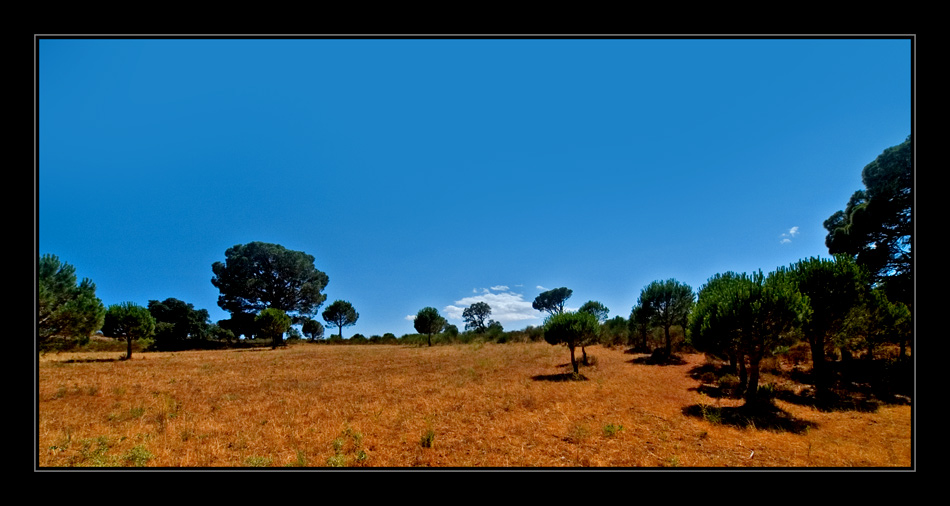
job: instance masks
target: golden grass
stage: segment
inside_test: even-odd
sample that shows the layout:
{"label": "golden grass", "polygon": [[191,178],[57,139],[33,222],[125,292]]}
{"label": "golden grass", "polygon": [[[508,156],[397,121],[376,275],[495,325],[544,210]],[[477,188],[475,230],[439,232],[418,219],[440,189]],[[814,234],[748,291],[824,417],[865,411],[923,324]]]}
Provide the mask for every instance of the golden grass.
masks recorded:
{"label": "golden grass", "polygon": [[533,467],[911,467],[911,407],[886,405],[875,412],[840,411],[827,412],[779,401],[775,404],[804,429],[795,431],[718,424],[693,414],[741,405],[741,401],[709,398],[696,391],[699,384],[688,372],[704,363],[703,355],[686,355],[685,365],[659,366],[636,363],[620,349],[590,348],[597,365],[581,368],[582,380],[566,380],[570,368],[568,350],[543,343],[483,344],[424,347],[370,345],[356,346],[301,345],[275,350],[234,350],[136,354],[131,361],[117,361],[121,353],[47,355],[39,361],[38,408],[38,466],[252,467]]}

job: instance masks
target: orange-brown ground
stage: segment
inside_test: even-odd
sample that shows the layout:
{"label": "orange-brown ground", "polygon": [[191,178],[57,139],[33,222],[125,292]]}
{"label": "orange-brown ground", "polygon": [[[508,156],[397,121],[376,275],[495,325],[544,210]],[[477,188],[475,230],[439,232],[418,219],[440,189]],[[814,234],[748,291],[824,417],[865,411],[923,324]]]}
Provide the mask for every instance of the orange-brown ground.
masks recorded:
{"label": "orange-brown ground", "polygon": [[581,368],[582,380],[568,380],[568,349],[543,343],[426,346],[336,346],[305,344],[278,349],[138,353],[129,361],[118,361],[119,353],[45,355],[38,363],[38,467],[96,466],[201,467],[513,467],[912,467],[911,406],[886,404],[873,411],[820,411],[776,399],[781,424],[740,427],[717,422],[717,417],[743,401],[705,396],[690,373],[706,362],[702,354],[684,355],[685,365],[645,365],[619,348],[590,347],[595,365]]}

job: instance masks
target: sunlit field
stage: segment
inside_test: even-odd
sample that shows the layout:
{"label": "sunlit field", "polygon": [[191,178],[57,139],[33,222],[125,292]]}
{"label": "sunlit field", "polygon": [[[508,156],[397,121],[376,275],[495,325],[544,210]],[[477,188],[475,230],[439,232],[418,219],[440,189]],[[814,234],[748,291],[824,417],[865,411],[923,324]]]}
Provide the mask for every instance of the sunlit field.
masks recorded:
{"label": "sunlit field", "polygon": [[122,352],[45,354],[38,361],[37,463],[40,468],[104,466],[111,467],[305,467],[396,468],[419,467],[486,468],[832,467],[885,468],[912,466],[911,406],[883,404],[873,411],[853,410],[824,411],[776,398],[774,414],[738,423],[730,408],[742,405],[741,400],[709,395],[696,373],[707,363],[704,354],[684,354],[682,365],[651,365],[621,348],[590,347],[591,365],[580,367],[581,378],[571,378],[569,350],[541,342],[420,347],[391,345],[340,346],[301,344],[283,348],[134,354],[131,361],[118,360]]}

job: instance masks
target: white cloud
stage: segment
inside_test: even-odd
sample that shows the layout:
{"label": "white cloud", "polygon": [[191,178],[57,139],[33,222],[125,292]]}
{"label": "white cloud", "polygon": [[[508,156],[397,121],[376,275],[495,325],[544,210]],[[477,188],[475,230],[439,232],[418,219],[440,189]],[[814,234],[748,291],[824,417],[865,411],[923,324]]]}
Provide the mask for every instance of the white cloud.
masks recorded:
{"label": "white cloud", "polygon": [[416,319],[416,315],[408,315],[404,318],[408,321],[413,321]]}
{"label": "white cloud", "polygon": [[793,226],[785,233],[781,234],[780,244],[786,244],[792,242],[790,238],[796,237],[799,233],[799,226]]}
{"label": "white cloud", "polygon": [[513,322],[520,322],[528,320],[539,320],[542,315],[532,307],[531,302],[525,301],[522,294],[509,291],[507,286],[498,285],[491,288],[499,293],[495,293],[485,290],[480,294],[463,298],[445,307],[443,311],[447,318],[461,322],[463,311],[476,302],[486,302],[491,308],[491,314],[489,318],[498,321],[504,325]]}
{"label": "white cloud", "polygon": [[545,291],[546,289],[546,288],[540,285],[538,285],[537,284],[536,289],[539,290]]}

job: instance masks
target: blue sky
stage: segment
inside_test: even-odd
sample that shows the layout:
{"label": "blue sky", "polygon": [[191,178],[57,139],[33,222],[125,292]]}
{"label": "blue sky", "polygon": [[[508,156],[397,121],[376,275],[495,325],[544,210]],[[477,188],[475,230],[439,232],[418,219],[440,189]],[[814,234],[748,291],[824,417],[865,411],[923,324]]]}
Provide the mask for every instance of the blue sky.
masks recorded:
{"label": "blue sky", "polygon": [[861,185],[860,170],[886,148],[903,142],[912,128],[911,39],[66,39],[40,38],[37,45],[37,254],[54,253],[97,284],[97,294],[106,305],[175,297],[210,311],[213,321],[229,316],[218,307],[211,266],[231,246],[260,240],[313,254],[316,267],[328,274],[327,300],[350,300],[361,316],[343,335],[415,332],[408,316],[432,305],[462,330],[461,309],[485,300],[508,331],[543,322],[530,304],[541,291],[564,286],[573,289],[570,308],[598,299],[615,315],[627,317],[642,288],[654,280],[674,278],[697,289],[716,272],[766,270],[812,256],[827,256],[823,224]]}

